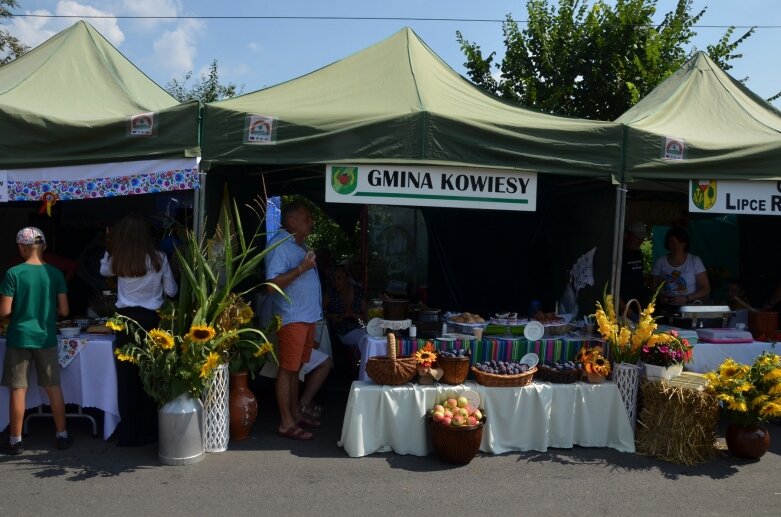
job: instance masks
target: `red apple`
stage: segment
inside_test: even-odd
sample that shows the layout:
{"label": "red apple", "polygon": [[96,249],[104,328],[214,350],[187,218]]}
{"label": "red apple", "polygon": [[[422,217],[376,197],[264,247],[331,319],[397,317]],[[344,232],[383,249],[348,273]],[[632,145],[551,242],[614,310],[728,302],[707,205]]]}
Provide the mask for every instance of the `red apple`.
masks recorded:
{"label": "red apple", "polygon": [[444,413],[445,409],[442,404],[438,404],[433,407],[433,412],[440,412]]}
{"label": "red apple", "polygon": [[472,415],[477,421],[481,421],[483,417],[483,416],[480,410],[478,409],[477,411],[476,409]]}
{"label": "red apple", "polygon": [[466,419],[469,415],[468,411],[464,408],[460,408],[457,410],[457,414],[463,418]]}
{"label": "red apple", "polygon": [[463,408],[470,404],[467,398],[463,396],[462,396],[457,399],[457,406]]}
{"label": "red apple", "polygon": [[341,183],[339,184],[346,185],[348,182],[349,184],[349,176],[345,173],[343,173],[339,175],[338,180]]}
{"label": "red apple", "polygon": [[458,406],[458,402],[456,399],[452,398],[451,398],[447,400],[445,404],[448,408],[452,409],[456,409]]}
{"label": "red apple", "polygon": [[477,425],[478,421],[474,416],[470,416],[467,418],[467,422],[469,426],[473,426]]}
{"label": "red apple", "polygon": [[450,409],[445,409],[443,413],[444,413],[444,416],[451,418],[455,415],[453,413]]}
{"label": "red apple", "polygon": [[462,416],[458,415],[457,415],[453,417],[452,421],[452,425],[455,426],[462,426],[465,424],[465,420]]}
{"label": "red apple", "polygon": [[436,411],[432,414],[432,418],[434,422],[440,422],[444,420],[445,416],[443,412]]}
{"label": "red apple", "polygon": [[451,417],[450,417],[446,415],[442,421],[441,420],[441,424],[446,425],[451,425],[451,421],[452,421]]}

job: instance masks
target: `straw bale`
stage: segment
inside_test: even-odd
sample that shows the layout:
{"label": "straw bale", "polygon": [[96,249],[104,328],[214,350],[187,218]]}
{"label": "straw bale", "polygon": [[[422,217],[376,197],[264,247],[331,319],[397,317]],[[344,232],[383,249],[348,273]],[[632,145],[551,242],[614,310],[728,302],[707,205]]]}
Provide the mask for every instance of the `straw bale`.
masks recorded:
{"label": "straw bale", "polygon": [[642,409],[637,421],[636,448],[639,453],[652,455],[660,459],[674,463],[692,465],[711,459],[715,452],[716,432],[719,419],[719,407],[715,397],[703,390],[689,387],[673,386],[664,381],[644,383],[641,387],[642,401]]}

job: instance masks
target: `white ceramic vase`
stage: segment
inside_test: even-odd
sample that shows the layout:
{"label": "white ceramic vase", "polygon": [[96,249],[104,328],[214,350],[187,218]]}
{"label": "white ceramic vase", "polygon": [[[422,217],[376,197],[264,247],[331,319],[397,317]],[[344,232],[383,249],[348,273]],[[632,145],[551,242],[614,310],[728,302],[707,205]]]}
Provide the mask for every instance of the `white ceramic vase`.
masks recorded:
{"label": "white ceramic vase", "polygon": [[644,363],[645,376],[649,381],[670,380],[680,375],[683,370],[683,364],[681,363],[667,367],[660,366]]}

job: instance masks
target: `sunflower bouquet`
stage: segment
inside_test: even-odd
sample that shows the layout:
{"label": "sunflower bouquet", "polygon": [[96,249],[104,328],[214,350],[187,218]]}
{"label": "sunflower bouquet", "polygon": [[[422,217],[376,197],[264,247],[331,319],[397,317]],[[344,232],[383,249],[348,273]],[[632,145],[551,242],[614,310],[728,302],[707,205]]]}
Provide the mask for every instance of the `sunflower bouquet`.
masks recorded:
{"label": "sunflower bouquet", "polygon": [[781,356],[764,351],[763,354],[757,357],[751,366],[738,363],[728,357],[717,370],[707,373],[708,389],[722,403],[724,411],[732,422],[744,426],[759,425],[771,419],[781,417]]}
{"label": "sunflower bouquet", "polygon": [[602,349],[599,347],[593,347],[589,348],[585,347],[579,351],[577,358],[577,362],[582,363],[584,371],[590,375],[594,375],[605,378],[611,373],[611,367],[610,363],[602,354]]}
{"label": "sunflower bouquet", "polygon": [[227,363],[232,371],[249,370],[253,376],[267,360],[277,361],[269,336],[279,329],[279,319],[274,320],[265,330],[253,326],[254,312],[241,296],[260,286],[251,285],[241,289],[260,266],[265,256],[273,247],[264,249],[260,244],[260,223],[250,239],[245,239],[237,206],[233,203],[233,218],[225,207],[214,239],[207,241],[197,238],[191,230],[184,230],[185,241],[176,251],[181,270],[180,296],[175,302],[167,301],[160,311],[160,327],[146,331],[131,319],[116,314],[107,324],[112,329],[132,333],[134,341],[116,350],[118,360],[137,364],[146,391],[162,405],[181,394],[188,392],[197,397],[210,380],[217,366]]}
{"label": "sunflower bouquet", "polygon": [[435,365],[438,357],[435,347],[431,341],[427,341],[424,346],[416,351],[415,356],[419,378],[424,383],[430,380],[439,380],[443,374],[443,370]]}

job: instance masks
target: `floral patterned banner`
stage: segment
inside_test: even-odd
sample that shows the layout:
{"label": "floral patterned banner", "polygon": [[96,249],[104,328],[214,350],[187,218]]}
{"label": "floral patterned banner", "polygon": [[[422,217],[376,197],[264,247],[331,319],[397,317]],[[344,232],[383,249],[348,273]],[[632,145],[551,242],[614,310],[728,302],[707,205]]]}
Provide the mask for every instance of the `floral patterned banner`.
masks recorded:
{"label": "floral patterned banner", "polygon": [[184,168],[148,173],[90,179],[75,179],[18,181],[8,180],[8,201],[39,201],[44,194],[51,193],[57,196],[58,200],[65,200],[88,199],[154,193],[170,191],[196,189],[200,187],[197,168]]}

